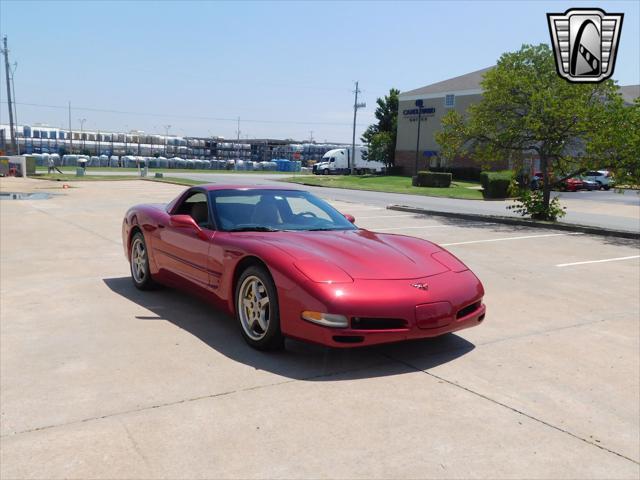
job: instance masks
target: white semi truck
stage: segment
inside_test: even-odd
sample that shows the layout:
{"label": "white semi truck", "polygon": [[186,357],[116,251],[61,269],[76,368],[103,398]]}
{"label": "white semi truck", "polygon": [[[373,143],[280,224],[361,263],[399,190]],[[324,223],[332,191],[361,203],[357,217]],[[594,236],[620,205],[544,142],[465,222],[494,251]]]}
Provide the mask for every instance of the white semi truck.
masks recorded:
{"label": "white semi truck", "polygon": [[[324,154],[320,162],[313,166],[313,173],[318,175],[341,174],[349,174],[350,160],[352,153],[352,148],[332,149]],[[377,161],[370,161],[366,160],[367,151],[367,147],[355,147],[355,160],[354,169],[357,174],[376,172],[374,173],[381,173],[385,168],[384,163]]]}

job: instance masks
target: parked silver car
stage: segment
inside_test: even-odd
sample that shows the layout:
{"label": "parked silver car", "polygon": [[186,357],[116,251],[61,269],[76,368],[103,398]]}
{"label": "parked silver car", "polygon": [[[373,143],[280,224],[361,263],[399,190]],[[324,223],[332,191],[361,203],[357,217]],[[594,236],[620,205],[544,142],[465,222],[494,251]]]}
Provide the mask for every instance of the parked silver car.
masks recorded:
{"label": "parked silver car", "polygon": [[595,170],[591,171],[587,171],[582,177],[584,180],[588,180],[594,182],[598,185],[600,189],[608,190],[614,185],[614,181],[609,171],[605,170],[600,170],[596,171]]}

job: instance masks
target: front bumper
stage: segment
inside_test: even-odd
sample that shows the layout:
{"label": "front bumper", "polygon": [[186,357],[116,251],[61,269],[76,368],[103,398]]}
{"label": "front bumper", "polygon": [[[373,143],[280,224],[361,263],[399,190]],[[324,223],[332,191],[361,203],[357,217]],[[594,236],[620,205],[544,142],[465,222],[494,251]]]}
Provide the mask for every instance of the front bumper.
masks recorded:
{"label": "front bumper", "polygon": [[[346,284],[313,284],[315,291],[310,294],[308,285],[303,285],[286,292],[279,291],[281,327],[286,336],[333,347],[355,347],[433,337],[475,326],[484,320],[487,308],[482,302],[484,291],[480,282],[470,270],[458,273],[450,272],[415,280],[359,280]],[[299,313],[308,309],[348,316],[349,328],[332,328],[311,323],[302,319]],[[426,283],[429,287],[426,291],[411,287],[416,283]]]}

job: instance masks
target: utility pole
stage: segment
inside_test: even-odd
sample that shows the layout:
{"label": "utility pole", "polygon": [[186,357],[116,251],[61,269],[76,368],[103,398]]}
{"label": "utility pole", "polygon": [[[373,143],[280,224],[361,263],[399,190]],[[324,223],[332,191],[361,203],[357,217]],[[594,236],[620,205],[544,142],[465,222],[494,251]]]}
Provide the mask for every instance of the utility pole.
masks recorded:
{"label": "utility pole", "polygon": [[355,90],[354,110],[353,125],[352,148],[352,153],[351,158],[349,164],[351,176],[355,173],[355,143],[356,129],[356,125],[357,109],[366,107],[366,103],[358,103],[358,95],[360,91],[358,87],[359,82],[357,80],[355,83]]}
{"label": "utility pole", "polygon": [[12,153],[17,152],[16,143],[15,128],[13,112],[11,86],[10,81],[10,77],[9,52],[7,44],[7,38],[6,34],[3,38],[3,47],[2,52],[4,55],[6,75],[7,100],[9,113],[10,127],[10,134],[12,149]]}
{"label": "utility pole", "polygon": [[164,149],[164,155],[166,158],[167,152],[167,142],[169,129],[171,128],[171,125],[166,125],[164,126],[165,130]]}
{"label": "utility pole", "polygon": [[[19,125],[18,121],[16,101],[15,97],[16,93],[14,81],[15,72],[17,69],[17,62],[14,62],[11,74],[11,86],[13,94],[13,100],[14,118],[16,129],[17,129]],[[20,145],[19,136],[17,131],[15,135],[16,137],[16,142],[17,154],[20,155]],[[24,134],[23,137],[24,139]]]}
{"label": "utility pole", "polygon": [[83,126],[86,121],[86,118],[78,119],[79,123],[80,121],[81,138],[82,142],[82,150],[81,154],[84,154],[85,147],[85,143],[83,130]]}
{"label": "utility pole", "polygon": [[237,156],[239,160],[240,158],[240,136],[241,132],[240,127],[240,118],[238,115],[237,122]]}
{"label": "utility pole", "polygon": [[68,107],[68,112],[69,132],[69,137],[70,141],[69,154],[73,153],[73,136],[71,120],[71,103],[69,100]]}

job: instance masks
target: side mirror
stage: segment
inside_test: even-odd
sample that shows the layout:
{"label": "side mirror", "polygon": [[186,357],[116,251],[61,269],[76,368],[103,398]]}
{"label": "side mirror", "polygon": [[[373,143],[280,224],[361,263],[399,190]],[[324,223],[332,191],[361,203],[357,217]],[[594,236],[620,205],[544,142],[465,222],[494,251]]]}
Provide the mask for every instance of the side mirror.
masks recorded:
{"label": "side mirror", "polygon": [[170,223],[172,227],[182,227],[189,228],[195,231],[199,238],[206,240],[209,238],[206,234],[190,215],[178,214],[176,215],[170,215]]}
{"label": "side mirror", "polygon": [[355,217],[349,214],[343,214],[343,215],[349,222],[354,223],[355,223]]}

